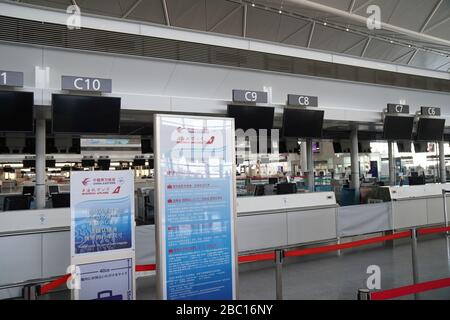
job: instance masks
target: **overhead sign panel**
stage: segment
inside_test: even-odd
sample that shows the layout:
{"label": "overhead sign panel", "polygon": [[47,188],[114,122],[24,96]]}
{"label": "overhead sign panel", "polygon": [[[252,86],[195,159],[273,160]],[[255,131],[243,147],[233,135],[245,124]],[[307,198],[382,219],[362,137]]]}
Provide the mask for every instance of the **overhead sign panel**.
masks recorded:
{"label": "overhead sign panel", "polygon": [[234,90],[232,91],[233,95],[233,102],[246,103],[268,103],[268,94],[269,93],[260,91],[244,90]]}
{"label": "overhead sign panel", "polygon": [[297,95],[289,94],[288,97],[288,105],[293,106],[318,107],[318,98],[317,96]]}
{"label": "overhead sign panel", "polygon": [[388,108],[387,109],[388,113],[395,113],[404,114],[408,114],[410,113],[410,109],[409,105],[397,104],[388,104]]}
{"label": "overhead sign panel", "polygon": [[0,70],[0,86],[21,87],[25,86],[24,85],[24,74],[21,72],[10,71]]}
{"label": "overhead sign panel", "polygon": [[67,76],[62,76],[61,81],[61,86],[62,90],[91,92],[112,93],[112,79],[93,78],[89,77]]}

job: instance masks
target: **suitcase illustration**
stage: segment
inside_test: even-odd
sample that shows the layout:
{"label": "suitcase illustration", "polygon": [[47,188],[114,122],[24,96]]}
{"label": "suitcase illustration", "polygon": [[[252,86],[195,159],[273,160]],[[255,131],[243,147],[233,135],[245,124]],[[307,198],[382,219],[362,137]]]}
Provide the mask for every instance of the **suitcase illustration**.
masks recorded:
{"label": "suitcase illustration", "polygon": [[112,290],[107,290],[105,291],[98,292],[97,297],[98,298],[94,300],[123,300],[123,296],[119,294],[120,295],[113,295]]}

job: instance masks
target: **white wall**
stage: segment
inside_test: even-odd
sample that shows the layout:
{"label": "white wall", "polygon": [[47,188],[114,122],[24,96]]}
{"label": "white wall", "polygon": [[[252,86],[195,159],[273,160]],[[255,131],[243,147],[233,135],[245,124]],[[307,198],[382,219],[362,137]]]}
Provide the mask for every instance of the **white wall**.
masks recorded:
{"label": "white wall", "polygon": [[[150,110],[180,112],[225,113],[226,105],[230,102],[232,89],[248,89],[261,90],[265,87],[272,87],[273,103],[281,106],[285,104],[287,93],[295,93],[319,96],[319,105],[326,109],[326,119],[356,121],[381,122],[381,111],[385,108],[387,103],[397,103],[404,99],[411,107],[411,112],[416,112],[423,105],[441,107],[444,116],[450,118],[450,94],[446,93],[432,92],[323,79],[261,71],[257,71],[181,62],[82,52],[50,48],[41,48],[12,44],[0,43],[0,69],[25,72],[25,89],[32,89],[36,91],[36,104],[51,105],[51,93],[60,92],[60,75],[69,75],[111,78],[113,82],[113,95],[123,97],[122,108],[133,110]],[[45,89],[35,90],[35,66],[50,67],[50,81]],[[276,112],[282,112],[280,107]]]}

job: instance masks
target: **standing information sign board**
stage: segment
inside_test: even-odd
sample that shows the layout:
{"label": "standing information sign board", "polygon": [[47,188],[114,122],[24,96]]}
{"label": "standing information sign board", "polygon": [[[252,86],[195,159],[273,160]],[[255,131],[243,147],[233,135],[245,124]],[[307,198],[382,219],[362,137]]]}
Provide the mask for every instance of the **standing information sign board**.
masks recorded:
{"label": "standing information sign board", "polygon": [[235,234],[236,211],[235,206],[235,149],[234,120],[229,118],[220,118],[170,115],[155,115],[155,145],[156,197],[157,206],[156,223],[157,270],[158,298],[170,300],[229,300],[236,299],[237,285],[237,250]]}
{"label": "standing information sign board", "polygon": [[71,197],[71,263],[79,282],[73,291],[75,300],[111,299],[122,300],[133,300],[135,296],[135,250],[134,189],[134,176],[132,171],[86,171],[86,172],[72,172],[70,185]]}

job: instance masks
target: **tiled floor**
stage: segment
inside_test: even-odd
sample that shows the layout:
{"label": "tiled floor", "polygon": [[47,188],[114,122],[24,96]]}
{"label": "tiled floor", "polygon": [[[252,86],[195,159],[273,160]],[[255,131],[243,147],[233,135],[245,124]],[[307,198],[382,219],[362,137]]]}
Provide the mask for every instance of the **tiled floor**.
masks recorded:
{"label": "tiled floor", "polygon": [[[283,269],[283,289],[284,299],[355,299],[358,288],[366,287],[366,281],[369,276],[366,272],[368,266],[377,264],[381,269],[381,290],[412,284],[411,247],[408,239],[396,240],[394,247],[378,245],[345,251],[339,256],[335,253],[316,256],[286,259]],[[418,248],[420,282],[450,277],[450,240],[441,235],[437,236],[429,236],[420,240]],[[269,263],[251,264],[240,266],[239,279],[239,295],[240,299],[262,300],[275,298],[275,271],[273,264]],[[138,278],[137,285],[137,299],[155,299],[155,277]],[[450,299],[450,288],[446,288],[427,293],[420,294],[420,299]],[[413,295],[404,299],[413,299]]]}

